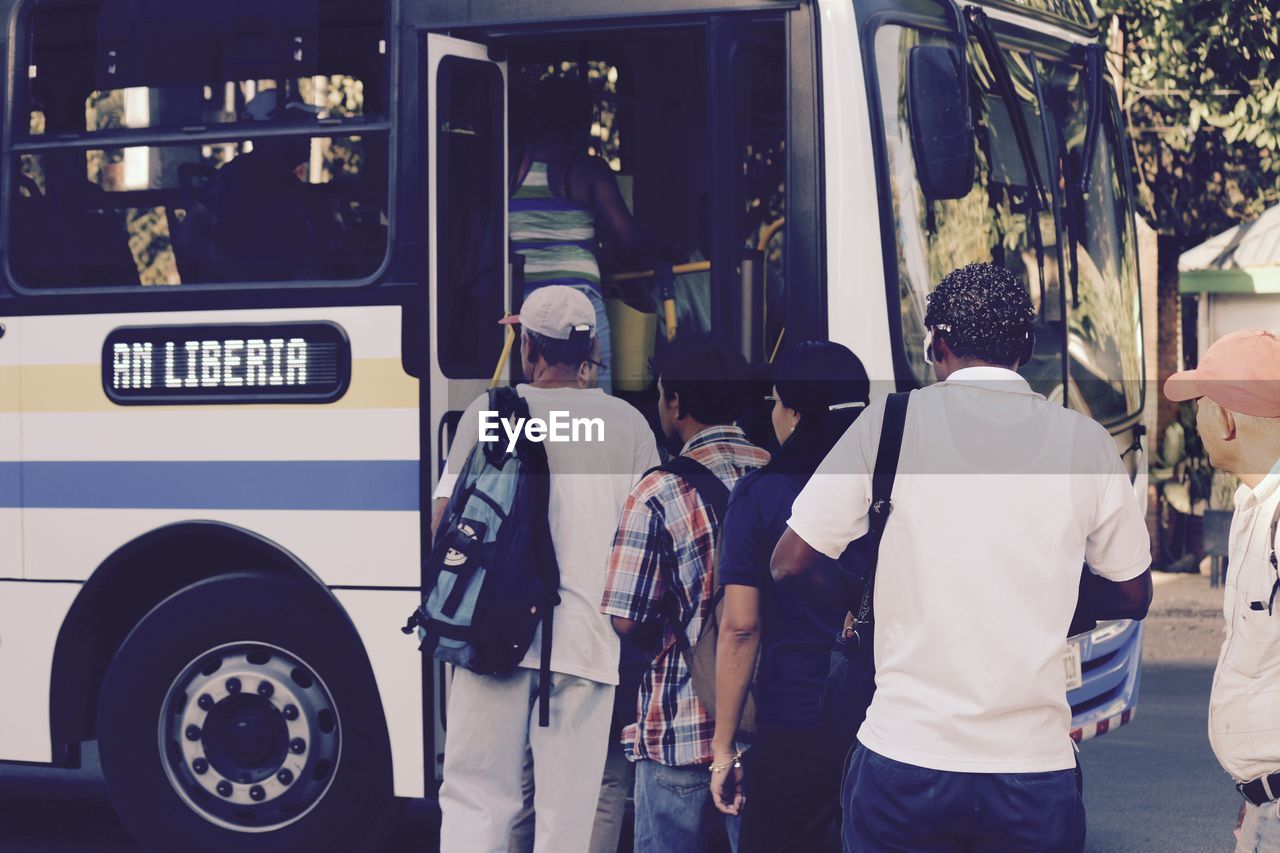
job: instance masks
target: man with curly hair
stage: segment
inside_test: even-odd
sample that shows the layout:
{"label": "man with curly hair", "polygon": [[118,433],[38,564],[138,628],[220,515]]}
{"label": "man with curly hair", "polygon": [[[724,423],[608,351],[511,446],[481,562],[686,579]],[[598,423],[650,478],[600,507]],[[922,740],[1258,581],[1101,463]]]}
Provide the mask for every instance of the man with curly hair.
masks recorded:
{"label": "man with curly hair", "polygon": [[[1141,510],[1112,438],[1102,426],[1035,393],[1016,371],[1032,354],[1034,313],[1023,283],[1005,268],[975,263],[948,274],[928,297],[926,347],[941,382],[910,394],[898,468],[874,586],[876,688],[842,791],[844,850],[1001,850],[1080,851],[1084,840],[1084,808],[1076,787],[1062,655],[1078,594],[1082,562],[1090,567],[1086,589],[1094,618],[1144,618],[1151,598],[1149,542]],[[866,534],[875,458],[886,407],[880,399],[839,440],[800,495],[770,564],[774,579],[811,582],[850,542]]]}

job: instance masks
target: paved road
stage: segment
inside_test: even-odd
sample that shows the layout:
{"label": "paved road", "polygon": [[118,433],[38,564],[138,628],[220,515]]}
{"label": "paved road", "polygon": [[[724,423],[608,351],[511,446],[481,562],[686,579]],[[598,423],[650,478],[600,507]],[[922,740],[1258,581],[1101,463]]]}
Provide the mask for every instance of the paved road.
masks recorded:
{"label": "paved road", "polygon": [[[1139,714],[1133,724],[1084,745],[1082,756],[1085,771],[1090,853],[1131,853],[1179,851],[1210,853],[1229,851],[1237,797],[1210,752],[1205,735],[1205,716],[1212,665],[1201,662],[1185,664],[1152,663],[1145,670]],[[29,853],[132,853],[137,850],[112,813],[96,769],[93,750],[86,750],[86,768],[80,771],[58,771],[35,768],[0,767],[0,851]],[[430,809],[422,803],[412,805],[389,851],[427,850],[434,824]]]}
{"label": "paved road", "polygon": [[[96,746],[90,743],[84,751],[84,767],[76,771],[0,765],[0,853],[143,853],[116,818],[107,796],[97,763]],[[407,804],[396,832],[385,848],[386,853],[430,853],[434,848],[432,840],[438,837],[438,812],[430,804],[420,801]]]}
{"label": "paved road", "polygon": [[1232,831],[1240,800],[1209,748],[1206,731],[1207,704],[1213,666],[1207,663],[1150,663],[1144,669],[1138,714],[1131,724],[1081,746],[1089,827],[1087,849],[1091,853],[1136,853],[1174,851],[1193,853],[1227,853],[1233,848]]}

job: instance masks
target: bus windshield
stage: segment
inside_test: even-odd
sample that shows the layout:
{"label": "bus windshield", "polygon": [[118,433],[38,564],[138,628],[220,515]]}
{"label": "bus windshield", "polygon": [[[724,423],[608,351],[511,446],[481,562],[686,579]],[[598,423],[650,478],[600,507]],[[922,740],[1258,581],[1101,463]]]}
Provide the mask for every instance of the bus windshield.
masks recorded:
{"label": "bus windshield", "polygon": [[[925,296],[946,273],[967,263],[991,261],[1011,269],[1026,282],[1037,316],[1037,348],[1031,363],[1019,369],[1035,390],[1087,413],[1105,424],[1130,418],[1141,407],[1142,359],[1136,255],[1123,168],[1117,154],[1118,138],[1109,108],[1104,108],[1103,130],[1094,149],[1088,192],[1081,196],[1078,187],[1088,112],[1078,67],[1003,48],[1000,53],[1013,82],[1014,105],[1001,98],[986,56],[971,47],[969,54],[976,140],[977,174],[971,193],[957,200],[928,200],[921,189],[912,153],[905,81],[907,52],[916,44],[946,42],[941,36],[900,26],[882,26],[875,35],[875,68],[882,112],[897,261],[898,303],[904,355],[918,384],[935,379],[923,353]],[[1042,186],[1053,189],[1048,210],[1035,202],[1035,182],[1016,142],[1013,109],[1022,113]]]}

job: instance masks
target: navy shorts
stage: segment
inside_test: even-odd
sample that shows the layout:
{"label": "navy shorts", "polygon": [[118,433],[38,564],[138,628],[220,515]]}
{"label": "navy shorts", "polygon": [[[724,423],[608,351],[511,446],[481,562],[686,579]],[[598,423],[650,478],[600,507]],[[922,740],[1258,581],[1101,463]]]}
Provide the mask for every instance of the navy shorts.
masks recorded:
{"label": "navy shorts", "polygon": [[1073,769],[1038,773],[992,774],[949,772],[923,768],[888,759],[859,744],[846,773],[841,798],[843,809],[842,839],[845,853],[964,851],[1034,851],[1038,853],[1078,853],[1083,850],[1085,835],[1085,812]]}

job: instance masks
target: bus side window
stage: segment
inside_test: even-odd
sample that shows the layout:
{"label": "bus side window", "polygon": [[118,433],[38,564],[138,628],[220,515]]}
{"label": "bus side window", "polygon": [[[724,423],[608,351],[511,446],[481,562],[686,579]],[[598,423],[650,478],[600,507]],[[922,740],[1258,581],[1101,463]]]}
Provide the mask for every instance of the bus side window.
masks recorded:
{"label": "bus side window", "polygon": [[[375,274],[387,255],[389,142],[386,35],[387,4],[317,4],[312,0],[280,0],[262,7],[252,39],[232,27],[227,8],[184,3],[33,0],[18,49],[25,72],[17,76],[12,125],[16,141],[41,143],[39,152],[16,155],[6,166],[15,180],[10,217],[11,267],[19,283],[32,287],[98,287],[103,285],[358,280]],[[189,178],[194,168],[208,173],[199,189]]]}

